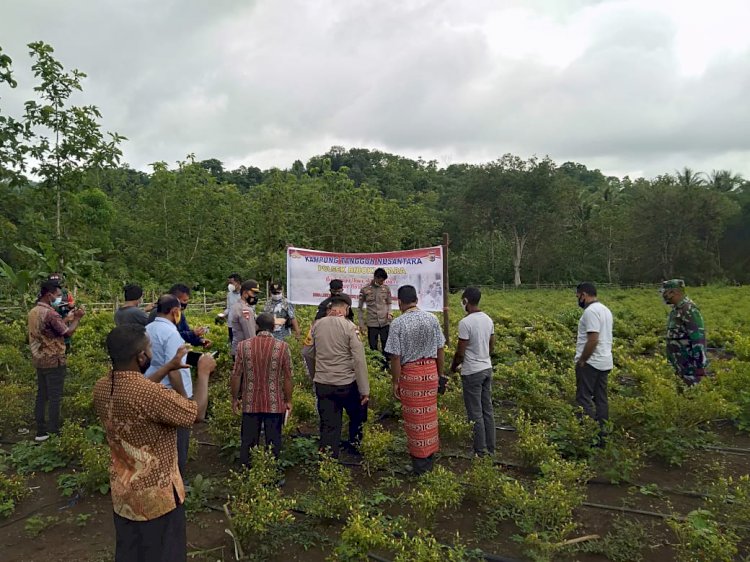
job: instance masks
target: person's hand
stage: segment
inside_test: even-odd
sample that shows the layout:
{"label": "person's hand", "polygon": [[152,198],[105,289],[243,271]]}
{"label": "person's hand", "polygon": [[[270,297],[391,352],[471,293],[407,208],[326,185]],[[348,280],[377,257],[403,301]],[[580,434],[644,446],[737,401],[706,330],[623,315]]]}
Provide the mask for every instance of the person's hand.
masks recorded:
{"label": "person's hand", "polygon": [[148,313],[152,311],[155,307],[156,306],[155,303],[149,303],[144,307],[144,311]]}
{"label": "person's hand", "polygon": [[242,411],[242,403],[241,399],[237,398],[236,398],[232,400],[232,411],[234,415],[241,415]]}
{"label": "person's hand", "polygon": [[393,319],[393,314],[390,312],[388,312],[387,315],[387,319],[390,321],[394,320]]}
{"label": "person's hand", "polygon": [[213,356],[209,354],[202,354],[198,361],[197,370],[198,376],[209,376],[213,373],[216,368],[216,362]]}
{"label": "person's hand", "polygon": [[576,363],[576,366],[580,368],[581,368],[585,367],[586,363],[583,361],[579,359]]}
{"label": "person's hand", "polygon": [[196,328],[193,331],[195,335],[199,336],[199,337],[203,335],[207,332],[207,328],[204,326]]}
{"label": "person's hand", "polygon": [[83,307],[79,307],[81,308],[76,308],[73,312],[74,317],[79,319],[83,317],[85,314],[85,308]]}
{"label": "person's hand", "polygon": [[212,341],[207,339],[203,339],[202,341],[202,345],[204,349],[210,349],[212,346]]}
{"label": "person's hand", "polygon": [[361,395],[361,403],[360,401],[361,406],[362,406],[366,405],[369,401],[369,395]]}
{"label": "person's hand", "polygon": [[167,364],[170,371],[177,370],[190,367],[183,360],[188,352],[188,347],[185,345],[181,345],[174,356]]}
{"label": "person's hand", "polygon": [[292,409],[292,402],[290,401],[286,402],[285,403],[285,408],[287,412],[287,416],[291,415]]}
{"label": "person's hand", "polygon": [[400,401],[400,388],[398,383],[393,383],[393,394],[396,399],[396,400]]}

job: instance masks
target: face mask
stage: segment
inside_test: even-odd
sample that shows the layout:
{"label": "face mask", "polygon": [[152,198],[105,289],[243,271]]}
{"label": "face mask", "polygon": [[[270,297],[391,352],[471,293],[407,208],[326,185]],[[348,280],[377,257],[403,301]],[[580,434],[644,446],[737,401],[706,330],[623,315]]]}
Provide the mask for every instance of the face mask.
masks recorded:
{"label": "face mask", "polygon": [[257,303],[257,296],[251,293],[245,298],[246,302],[250,305],[253,305]]}
{"label": "face mask", "polygon": [[468,303],[466,300],[462,300],[462,308],[467,315],[468,313]]}
{"label": "face mask", "polygon": [[233,283],[232,285],[231,283],[227,286],[227,290],[230,292],[235,292],[236,290],[236,288]]}
{"label": "face mask", "polygon": [[144,363],[142,365],[139,361],[139,370],[143,375],[147,372],[151,365],[152,358],[147,356],[146,355],[146,359]]}
{"label": "face mask", "polygon": [[586,307],[586,303],[584,299],[579,299],[578,301],[578,305],[580,308],[584,308]]}
{"label": "face mask", "polygon": [[55,307],[61,305],[62,303],[62,298],[63,297],[59,296],[52,301],[50,302],[51,306]]}
{"label": "face mask", "polygon": [[181,310],[185,310],[187,308],[188,304],[189,303],[182,303],[181,301],[180,306]]}
{"label": "face mask", "polygon": [[278,294],[273,294],[271,295],[271,299],[274,301],[278,301],[282,300],[283,294],[281,293],[276,293]]}
{"label": "face mask", "polygon": [[179,325],[180,322],[182,318],[182,314],[180,310],[176,315],[175,320],[175,325]]}

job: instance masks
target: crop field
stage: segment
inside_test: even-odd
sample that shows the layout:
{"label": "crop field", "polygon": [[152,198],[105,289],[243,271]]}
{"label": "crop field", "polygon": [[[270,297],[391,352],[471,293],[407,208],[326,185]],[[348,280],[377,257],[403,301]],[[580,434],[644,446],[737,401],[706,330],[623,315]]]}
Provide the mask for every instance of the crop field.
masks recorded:
{"label": "crop field", "polygon": [[[599,299],[613,311],[615,368],[608,379],[611,432],[604,448],[592,447],[597,429],[593,421],[576,417],[573,359],[579,310],[573,290],[522,290],[485,293],[480,305],[496,322],[493,393],[498,439],[496,458],[471,458],[471,427],[466,420],[460,381],[453,377],[439,403],[441,448],[434,472],[415,479],[405,469],[410,463],[400,422],[400,404],[392,397],[390,380],[377,355],[368,351],[371,405],[360,457],[343,452],[339,463],[317,455],[317,413],[311,385],[303,369],[298,343],[292,340],[295,380],[293,407],[279,463],[263,450],[254,453],[252,469],[240,471],[237,462],[241,418],[232,415],[228,385],[230,367],[226,346],[226,327],[211,324],[217,310],[204,315],[188,307],[190,325],[210,324],[215,347],[223,351],[210,386],[209,419],[194,429],[188,466],[188,551],[191,560],[313,560],[459,561],[464,560],[701,561],[750,560],[750,287],[704,287],[687,290],[705,315],[712,375],[695,388],[683,388],[663,356],[666,308],[655,289],[601,290]],[[93,409],[91,385],[109,370],[103,340],[113,324],[111,312],[86,315],[73,339],[63,405],[64,426],[60,436],[39,444],[34,442],[33,408],[36,385],[22,318],[5,321],[0,332],[0,556],[3,561],[113,561],[114,533],[108,475],[109,449]],[[457,295],[451,299],[451,340],[445,356],[449,365],[462,312]],[[309,326],[314,309],[299,307],[302,330]]]}

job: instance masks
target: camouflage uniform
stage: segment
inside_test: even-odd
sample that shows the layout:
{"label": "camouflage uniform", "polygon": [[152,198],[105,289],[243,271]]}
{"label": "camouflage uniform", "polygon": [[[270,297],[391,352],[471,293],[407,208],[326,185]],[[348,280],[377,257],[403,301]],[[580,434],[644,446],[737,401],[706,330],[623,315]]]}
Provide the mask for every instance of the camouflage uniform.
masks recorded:
{"label": "camouflage uniform", "polygon": [[[666,344],[666,352],[667,358],[677,373],[687,385],[693,385],[699,382],[705,374],[705,370],[708,363],[706,352],[706,343],[704,322],[701,314],[695,303],[685,296],[679,303],[675,304],[670,312],[667,325]],[[672,280],[663,282],[662,290],[684,288],[684,282],[680,280]]]}

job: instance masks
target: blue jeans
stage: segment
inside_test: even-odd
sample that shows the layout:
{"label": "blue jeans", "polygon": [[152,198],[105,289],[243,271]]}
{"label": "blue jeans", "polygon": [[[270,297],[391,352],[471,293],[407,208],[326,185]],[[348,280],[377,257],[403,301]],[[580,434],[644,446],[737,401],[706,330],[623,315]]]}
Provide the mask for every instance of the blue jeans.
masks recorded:
{"label": "blue jeans", "polygon": [[491,397],[492,369],[487,369],[479,372],[461,376],[464,401],[467,412],[468,420],[473,423],[473,444],[474,452],[479,455],[494,454],[496,442],[495,423]]}

